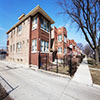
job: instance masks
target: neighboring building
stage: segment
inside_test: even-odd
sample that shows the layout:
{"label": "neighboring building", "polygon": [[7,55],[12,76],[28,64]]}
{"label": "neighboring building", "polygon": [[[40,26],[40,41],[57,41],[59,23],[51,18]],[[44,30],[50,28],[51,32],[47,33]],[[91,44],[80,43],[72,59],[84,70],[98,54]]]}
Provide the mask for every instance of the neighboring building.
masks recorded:
{"label": "neighboring building", "polygon": [[50,32],[51,24],[55,23],[54,22],[42,8],[39,7],[41,6],[38,6],[35,8],[30,12],[26,15],[23,14],[23,15],[19,17],[19,22],[12,27],[7,33],[8,37],[7,44],[8,55],[7,59],[12,60],[16,62],[19,62],[29,64],[38,65],[38,58],[39,60],[38,56],[40,51],[41,56],[45,56],[45,55],[49,56],[49,47],[50,43],[49,45],[50,37],[49,39],[50,35]]}
{"label": "neighboring building", "polygon": [[72,52],[72,54],[76,56],[76,55],[80,55],[82,52],[78,46],[77,45],[75,41],[73,40],[68,40],[67,43],[67,54],[71,52]]}
{"label": "neighboring building", "polygon": [[55,25],[52,29],[51,34],[51,46],[50,50],[53,52],[57,51],[57,58],[60,59],[64,57],[64,56],[67,52],[66,46],[67,42],[67,32],[65,27],[56,28]]}

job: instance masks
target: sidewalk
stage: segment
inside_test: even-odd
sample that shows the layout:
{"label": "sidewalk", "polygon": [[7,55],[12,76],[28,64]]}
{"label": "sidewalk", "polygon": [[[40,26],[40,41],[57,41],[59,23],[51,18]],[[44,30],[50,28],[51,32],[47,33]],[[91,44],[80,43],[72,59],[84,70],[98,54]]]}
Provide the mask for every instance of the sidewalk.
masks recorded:
{"label": "sidewalk", "polygon": [[84,58],[83,62],[81,63],[76,72],[72,80],[73,81],[79,82],[84,84],[92,86],[93,84],[91,75],[89,69],[87,61],[87,58]]}

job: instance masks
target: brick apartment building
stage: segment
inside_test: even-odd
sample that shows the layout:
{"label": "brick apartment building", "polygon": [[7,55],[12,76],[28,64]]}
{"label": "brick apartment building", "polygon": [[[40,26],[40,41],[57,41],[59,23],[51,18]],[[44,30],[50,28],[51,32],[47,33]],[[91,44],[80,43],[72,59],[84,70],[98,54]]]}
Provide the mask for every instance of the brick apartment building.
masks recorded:
{"label": "brick apartment building", "polygon": [[41,56],[41,58],[45,56],[47,56],[48,59],[51,60],[55,57],[53,57],[53,52],[56,51],[57,51],[57,55],[59,59],[60,58],[64,56],[67,51],[67,47],[66,49],[67,43],[67,32],[65,28],[64,27],[60,28],[56,28],[56,27],[51,28],[51,24],[55,23],[54,22],[43,9],[39,6],[37,6],[30,12],[27,15],[23,14],[17,19],[19,19],[18,23],[15,24],[12,28],[8,30],[7,35],[8,35],[7,44],[7,50],[8,54],[7,59],[10,60],[17,62],[18,62],[30,65],[30,64],[39,66],[39,53]]}
{"label": "brick apartment building", "polygon": [[74,56],[75,55],[76,57],[76,55],[80,55],[82,52],[78,46],[77,45],[75,41],[73,40],[67,40],[67,54],[70,53],[71,50]]}
{"label": "brick apartment building", "polygon": [[64,54],[65,55],[67,51],[66,44],[67,46],[67,32],[65,27],[57,28],[55,26],[52,28],[51,35],[51,44],[50,51],[53,52],[57,51],[57,55],[58,59],[63,58]]}

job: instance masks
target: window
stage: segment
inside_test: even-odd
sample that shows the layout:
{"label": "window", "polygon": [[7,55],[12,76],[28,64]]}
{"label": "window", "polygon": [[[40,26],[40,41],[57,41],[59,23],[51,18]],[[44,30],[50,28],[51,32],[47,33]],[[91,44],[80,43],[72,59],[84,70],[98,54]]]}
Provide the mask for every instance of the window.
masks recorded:
{"label": "window", "polygon": [[49,23],[47,23],[47,30],[49,33]]}
{"label": "window", "polygon": [[47,43],[46,47],[47,45],[46,50],[47,51],[49,51],[49,44],[50,43],[46,42]]}
{"label": "window", "polygon": [[61,42],[62,40],[62,35],[58,35],[58,42]]}
{"label": "window", "polygon": [[59,47],[58,49],[58,53],[62,53],[62,47]]}
{"label": "window", "polygon": [[13,44],[13,51],[15,51],[15,44]]}
{"label": "window", "polygon": [[68,49],[64,48],[64,53],[65,55],[67,51],[66,50]]}
{"label": "window", "polygon": [[32,23],[32,29],[38,28],[37,27],[37,16],[35,16],[34,18],[33,16]]}
{"label": "window", "polygon": [[69,47],[72,48],[73,48],[72,44],[70,44]]}
{"label": "window", "polygon": [[12,44],[10,47],[10,52],[12,52]]}
{"label": "window", "polygon": [[15,33],[15,28],[13,31],[14,35]]}
{"label": "window", "polygon": [[49,32],[49,28],[50,26],[48,21],[41,17],[40,21],[41,23],[41,28],[47,31],[48,32]]}
{"label": "window", "polygon": [[43,25],[44,21],[42,17],[40,20],[41,24],[41,28],[44,28],[44,23]]}
{"label": "window", "polygon": [[64,41],[66,44],[66,36],[64,36]]}
{"label": "window", "polygon": [[44,52],[48,52],[49,45],[48,42],[41,40],[41,51]]}
{"label": "window", "polygon": [[18,42],[17,45],[17,52],[21,50],[21,42]]}
{"label": "window", "polygon": [[11,31],[11,39],[13,36],[13,31]]}
{"label": "window", "polygon": [[37,49],[37,40],[35,39],[33,40],[32,41],[32,52],[36,51]]}
{"label": "window", "polygon": [[44,42],[45,41],[41,40],[41,51],[44,51]]}
{"label": "window", "polygon": [[23,25],[19,25],[18,28],[18,34],[21,34],[22,26]]}
{"label": "window", "polygon": [[46,24],[47,24],[45,20],[44,22],[44,28],[46,31]]}

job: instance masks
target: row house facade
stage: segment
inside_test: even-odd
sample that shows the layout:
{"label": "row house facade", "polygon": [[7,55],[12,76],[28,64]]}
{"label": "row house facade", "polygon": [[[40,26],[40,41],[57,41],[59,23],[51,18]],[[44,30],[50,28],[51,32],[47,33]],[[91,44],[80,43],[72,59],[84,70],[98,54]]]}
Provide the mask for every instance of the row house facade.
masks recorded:
{"label": "row house facade", "polygon": [[75,41],[73,40],[69,40],[68,38],[67,43],[67,54],[70,54],[70,51],[74,56],[81,55],[82,51],[80,49],[77,45]]}
{"label": "row house facade", "polygon": [[[30,11],[27,15],[23,14],[17,19],[19,19],[18,23],[15,24],[12,28],[8,30],[7,35],[7,59],[13,61],[21,63],[30,65],[34,65],[38,66],[39,64],[39,55],[40,55],[42,59],[43,57],[47,56],[48,60],[53,61],[57,58],[56,57],[55,55],[57,55],[58,59],[63,58],[63,57],[68,51],[67,47],[70,47],[70,45],[73,45],[73,51],[77,52],[76,49],[77,49],[76,46],[77,46],[76,43],[72,42],[75,40],[68,40],[67,37],[67,32],[65,27],[57,28],[55,26],[52,28],[51,29],[51,25],[55,23],[53,19],[49,16],[48,15],[40,6],[36,6],[31,12]],[[74,47],[75,44],[75,49]]]}
{"label": "row house facade", "polygon": [[[67,32],[65,27],[56,28],[55,26],[54,26],[51,31],[51,46],[50,51],[53,52],[57,52],[57,58],[59,59],[63,58],[63,57],[67,52],[67,47],[66,49],[67,41]],[[54,57],[53,56],[53,58],[54,58]]]}

